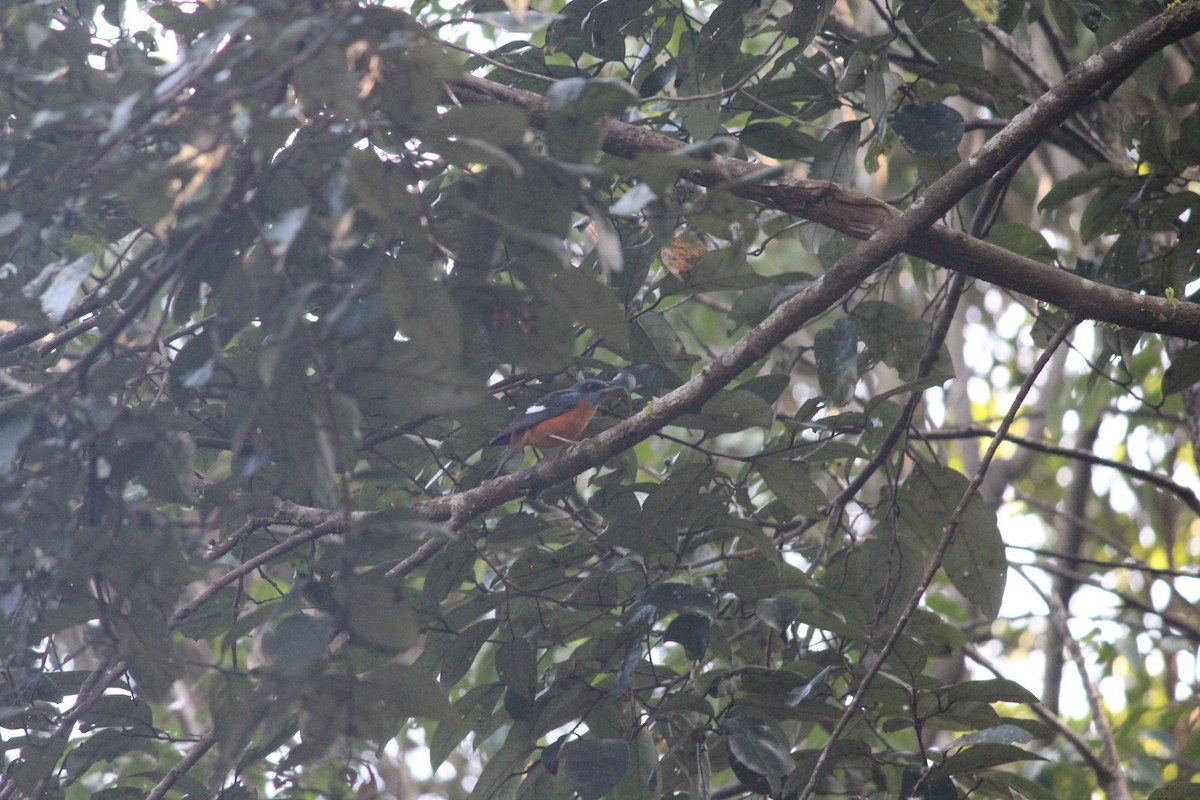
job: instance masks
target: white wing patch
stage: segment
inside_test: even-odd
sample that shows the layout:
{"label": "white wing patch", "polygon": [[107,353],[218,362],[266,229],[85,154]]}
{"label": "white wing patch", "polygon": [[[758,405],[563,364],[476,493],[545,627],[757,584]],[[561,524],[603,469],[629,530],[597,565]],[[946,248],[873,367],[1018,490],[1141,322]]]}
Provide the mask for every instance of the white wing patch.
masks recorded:
{"label": "white wing patch", "polygon": [[538,405],[528,406],[524,414],[532,415],[540,413],[548,409],[546,406]]}

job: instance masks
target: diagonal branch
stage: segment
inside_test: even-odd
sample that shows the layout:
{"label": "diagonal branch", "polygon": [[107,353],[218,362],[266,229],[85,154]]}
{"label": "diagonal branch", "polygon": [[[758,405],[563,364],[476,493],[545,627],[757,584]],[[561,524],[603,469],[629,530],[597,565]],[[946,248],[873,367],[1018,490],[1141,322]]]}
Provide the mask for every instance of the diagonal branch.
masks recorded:
{"label": "diagonal branch", "polygon": [[[1016,254],[935,223],[967,190],[987,180],[1021,150],[1051,133],[1113,79],[1127,74],[1164,46],[1200,31],[1200,2],[1191,0],[1175,4],[1088,59],[1021,113],[983,147],[948,173],[909,211],[917,213],[924,224],[916,224],[901,243],[904,252],[1037,299],[1089,319],[1200,341],[1200,305],[1140,294],[1104,285]],[[685,178],[713,189],[726,185],[733,194],[827,226],[858,239],[870,240],[901,214],[893,206],[830,182],[787,177],[754,182],[763,165],[716,155],[708,168],[685,170]],[[463,102],[510,104],[527,112],[534,127],[543,127],[551,113],[549,102],[541,95],[470,76],[452,84],[454,97]],[[678,139],[616,121],[608,121],[602,146],[607,153],[630,159],[650,153],[671,153],[684,146]],[[910,235],[917,230],[924,230],[918,239]]]}
{"label": "diagonal branch", "polygon": [[[524,471],[485,483],[477,488],[414,504],[414,509],[434,521],[454,520],[454,530],[499,505],[537,492],[589,469],[652,435],[683,414],[694,411],[799,328],[854,289],[880,265],[903,249],[931,260],[934,250],[962,272],[993,271],[1002,278],[1016,276],[1011,287],[1074,310],[1076,318],[1090,317],[1200,340],[1200,305],[1145,296],[1100,285],[1027,259],[934,224],[959,200],[1070,115],[1113,76],[1142,61],[1167,44],[1200,30],[1200,0],[1192,0],[1174,5],[1093,56],[1014,119],[978,151],[941,178],[903,214],[881,202],[827,182],[787,179],[737,186],[736,192],[868,240],[786,302],[689,381],[655,401],[651,406],[610,429]],[[468,76],[452,85],[456,98],[470,102],[506,102],[527,110],[534,126],[546,123],[549,105],[541,96]],[[632,157],[645,150],[667,152],[681,147],[675,139],[609,121],[603,147],[613,154]],[[756,164],[717,157],[711,170],[689,172],[690,179],[712,186],[759,170]],[[334,518],[336,512],[293,506],[276,519],[285,523],[292,512],[305,517],[304,525]],[[395,574],[406,574],[432,556],[445,542],[430,540]],[[1010,285],[987,275],[979,275],[1006,286]]]}

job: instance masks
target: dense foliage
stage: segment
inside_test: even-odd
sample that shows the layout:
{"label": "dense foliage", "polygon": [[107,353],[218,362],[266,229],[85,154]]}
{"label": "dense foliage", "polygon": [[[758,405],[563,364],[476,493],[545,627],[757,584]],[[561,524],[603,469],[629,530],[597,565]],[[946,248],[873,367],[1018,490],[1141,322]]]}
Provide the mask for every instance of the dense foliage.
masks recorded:
{"label": "dense foliage", "polygon": [[[20,797],[696,798],[837,796],[951,798],[1199,797],[1200,526],[1195,451],[1200,433],[1200,308],[1188,296],[1200,275],[1200,81],[1194,80],[1200,2],[1053,0],[812,0],[585,0],[528,2],[78,2],[0,5],[0,731],[0,799]],[[585,376],[618,381],[626,390],[601,408],[580,446],[518,457],[497,480],[492,437],[521,409]]]}

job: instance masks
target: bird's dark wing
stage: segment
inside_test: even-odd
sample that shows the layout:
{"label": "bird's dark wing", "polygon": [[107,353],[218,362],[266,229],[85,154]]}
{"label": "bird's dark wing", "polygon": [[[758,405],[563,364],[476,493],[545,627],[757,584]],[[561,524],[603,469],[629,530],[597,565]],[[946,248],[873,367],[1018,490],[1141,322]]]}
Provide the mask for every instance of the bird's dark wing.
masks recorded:
{"label": "bird's dark wing", "polygon": [[494,437],[490,445],[507,444],[513,434],[522,431],[540,422],[562,415],[575,408],[581,400],[581,394],[573,388],[550,393],[534,404],[527,408]]}

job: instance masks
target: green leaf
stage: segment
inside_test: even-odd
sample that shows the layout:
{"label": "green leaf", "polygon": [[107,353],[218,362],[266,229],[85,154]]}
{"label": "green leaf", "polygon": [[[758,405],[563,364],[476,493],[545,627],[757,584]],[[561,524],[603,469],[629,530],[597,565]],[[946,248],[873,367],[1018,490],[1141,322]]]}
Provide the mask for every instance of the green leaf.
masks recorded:
{"label": "green leaf", "polygon": [[661,612],[672,611],[700,615],[710,619],[715,616],[717,609],[717,599],[709,592],[689,584],[668,582],[653,585],[638,593],[637,600],[642,603],[654,606]]}
{"label": "green leaf", "polygon": [[570,742],[562,748],[562,756],[565,760],[565,776],[583,800],[597,800],[612,790],[621,780],[629,769],[630,757],[628,745],[625,741],[617,739],[596,739],[584,738]]}
{"label": "green leaf", "polygon": [[612,78],[589,79],[575,77],[561,80],[552,85],[546,95],[552,109],[543,129],[548,151],[553,158],[566,163],[582,163],[590,159],[600,143],[604,131],[599,121],[606,116],[615,116],[639,99],[637,91],[626,82]]}
{"label": "green leaf", "polygon": [[62,767],[65,774],[64,785],[70,786],[81,777],[98,761],[110,762],[114,759],[134,750],[142,750],[150,753],[154,752],[149,740],[127,732],[105,728],[75,745],[68,751]]}
{"label": "green leaf", "polygon": [[796,38],[798,46],[802,49],[806,47],[822,29],[827,18],[835,6],[835,0],[812,0],[814,1],[795,4],[788,20],[787,31],[788,36]]}
{"label": "green leaf", "polygon": [[501,147],[518,144],[523,141],[529,126],[528,114],[512,106],[500,104],[475,104],[452,108],[426,129],[427,134],[482,140]]}
{"label": "green leaf", "polygon": [[960,701],[978,701],[987,703],[1004,702],[1028,704],[1032,705],[1040,702],[1039,698],[1020,684],[1006,679],[989,679],[959,683],[944,690],[943,696],[946,705]]}
{"label": "green leaf", "polygon": [[32,431],[33,427],[33,422],[32,418],[19,413],[12,413],[6,409],[4,413],[0,413],[0,476],[8,475],[12,471],[20,451],[21,444]]}
{"label": "green leaf", "polygon": [[784,631],[798,618],[803,606],[802,601],[797,597],[790,595],[759,599],[755,604],[755,615],[765,623],[776,630]]}
{"label": "green leaf", "polygon": [[752,378],[738,385],[736,389],[755,393],[761,397],[764,401],[773,406],[787,389],[791,383],[791,377],[783,374],[767,374]]}
{"label": "green leaf", "polygon": [[723,390],[708,400],[697,414],[691,414],[680,417],[678,424],[685,427],[697,428],[708,434],[732,433],[753,427],[768,428],[773,424],[774,412],[771,406],[757,394],[741,390]]}
{"label": "green leaf", "polygon": [[809,518],[818,518],[826,501],[825,495],[812,479],[808,465],[781,458],[757,461],[756,465],[767,486],[794,515]]}
{"label": "green leaf", "polygon": [[1114,181],[1102,186],[1086,205],[1080,219],[1079,234],[1082,242],[1087,243],[1104,234],[1117,232],[1119,226],[1124,217],[1123,208],[1129,200],[1133,190],[1129,181]]}
{"label": "green leaf", "polygon": [[788,692],[784,700],[786,705],[794,708],[798,706],[813,693],[812,692],[823,687],[828,676],[832,670],[832,666],[825,666],[811,679],[807,683]]}
{"label": "green leaf", "polygon": [[1029,800],[1059,800],[1061,794],[1053,789],[1039,782],[1009,770],[988,770],[976,774],[976,778],[991,781],[1003,788],[1002,791],[1015,791]]}
{"label": "green leaf", "polygon": [[813,162],[809,177],[815,180],[829,180],[835,183],[844,184],[848,183],[852,175],[857,159],[857,153],[862,120],[853,120],[837,124],[822,141],[820,152]]}
{"label": "green leaf", "polygon": [[598,280],[594,273],[587,270],[567,268],[554,274],[544,281],[531,275],[531,282],[542,295],[566,310],[574,318],[584,323],[603,339],[606,348],[625,358],[631,358],[630,330],[623,311],[610,290]]}
{"label": "green leaf", "polygon": [[898,620],[908,600],[918,587],[925,568],[926,559],[920,543],[915,537],[896,534],[892,525],[884,523],[872,530],[868,538],[857,546],[835,554],[831,560],[829,570],[830,585],[841,587],[842,594],[858,603],[865,617],[878,625],[891,626]]}
{"label": "green leaf", "polygon": [[382,709],[392,718],[388,721],[393,731],[397,723],[416,717],[442,721],[454,721],[459,717],[447,698],[446,692],[430,674],[419,666],[399,663],[392,661],[377,667],[364,674],[354,685],[354,701],[366,707]]}
{"label": "green leaf", "polygon": [[723,722],[730,750],[744,765],[757,773],[766,777],[773,793],[778,793],[785,778],[797,765],[788,750],[765,723],[755,717],[733,717]]}
{"label": "green leaf", "polygon": [[[641,664],[645,652],[640,639],[634,638],[627,646],[622,661],[621,667],[607,695],[610,700],[620,700],[629,694],[636,671]],[[630,622],[631,627],[645,623],[645,619],[638,621],[639,617],[647,618],[653,614],[653,606],[642,606]]]}
{"label": "green leaf", "polygon": [[901,138],[901,142],[909,152],[919,156],[947,156],[955,154],[964,134],[964,119],[958,111],[942,103],[910,104],[898,111],[893,118],[893,126]]}
{"label": "green leaf", "polygon": [[711,619],[707,616],[687,614],[681,614],[671,621],[664,634],[664,641],[676,642],[683,645],[685,654],[691,660],[698,661],[703,658],[708,647],[711,627]]}
{"label": "green leaf", "polygon": [[153,709],[144,701],[133,697],[117,695],[105,695],[92,704],[80,719],[80,730],[85,732],[101,728],[118,728],[134,736],[149,738],[157,734],[153,724]]}
{"label": "green leaf", "polygon": [[168,694],[175,680],[179,678],[181,670],[172,648],[170,635],[163,614],[150,603],[131,608],[128,615],[112,614],[107,621],[108,631],[117,637],[120,655],[127,660],[130,671],[138,685],[139,693],[148,698],[159,702]]}
{"label": "green leaf", "polygon": [[382,280],[382,294],[398,330],[421,355],[434,362],[451,366],[457,366],[462,359],[461,323],[459,307],[443,284],[429,277],[425,263],[416,259],[400,259],[386,268]]}
{"label": "green leaf", "polygon": [[192,484],[195,479],[194,469],[196,447],[191,437],[180,431],[166,432],[146,454],[139,464],[136,474],[141,483],[155,495],[169,502],[192,504],[197,500]]}
{"label": "green leaf", "polygon": [[263,653],[281,674],[290,677],[297,677],[305,673],[324,658],[334,633],[333,621],[328,616],[294,613],[285,618],[263,637]]}
{"label": "green leaf", "polygon": [[537,656],[532,644],[528,639],[520,638],[508,641],[497,650],[495,664],[497,673],[509,690],[530,701],[534,699],[537,683]]}
{"label": "green leaf", "polygon": [[1200,784],[1193,782],[1177,781],[1155,789],[1150,794],[1147,800],[1197,800],[1200,796]]}
{"label": "green leaf", "polygon": [[991,743],[1014,744],[1032,741],[1036,738],[1034,734],[1022,727],[1011,724],[1004,724],[958,737],[950,744],[949,748],[959,748],[978,744]]}
{"label": "green leaf", "polygon": [[523,771],[535,746],[534,741],[527,727],[521,724],[517,724],[510,727],[503,743],[486,762],[467,800],[491,800],[497,798],[510,796],[507,786],[511,783],[515,789],[514,775]]}
{"label": "green leaf", "polygon": [[659,366],[672,375],[679,383],[691,374],[691,366],[699,358],[689,354],[674,329],[661,313],[651,312],[638,316],[631,330],[631,343],[635,361]]}
{"label": "green leaf", "polygon": [[738,136],[743,145],[771,158],[789,160],[812,157],[820,150],[821,143],[813,137],[796,128],[773,122],[755,122],[746,126]]}
{"label": "green leaf", "polygon": [[1057,258],[1057,254],[1042,234],[1023,224],[1012,222],[994,224],[986,240],[995,245],[1046,264],[1053,264]]}
{"label": "green leaf", "polygon": [[[917,374],[917,369],[929,332],[929,326],[923,320],[913,319],[897,305],[880,301],[865,301],[857,305],[851,317],[860,338],[866,345],[867,353],[875,357],[897,370],[905,381],[915,381]],[[947,351],[944,346],[930,374],[953,376],[953,369]]]}
{"label": "green leaf", "polygon": [[1072,199],[1124,175],[1120,167],[1110,163],[1104,163],[1088,169],[1078,172],[1056,182],[1038,204],[1038,211],[1051,211]]}
{"label": "green leaf", "polygon": [[947,777],[922,779],[925,775],[925,770],[916,765],[909,765],[903,770],[901,785],[901,796],[907,799],[912,798],[916,800],[958,800],[959,795],[952,781]]}
{"label": "green leaf", "polygon": [[927,781],[931,782],[954,776],[969,775],[995,766],[1029,760],[1046,761],[1044,757],[1018,747],[1007,744],[982,744],[967,748],[948,757],[939,765],[930,771]]}
{"label": "green leaf", "polygon": [[[979,495],[975,493],[943,561],[942,568],[954,587],[977,606],[985,619],[994,620],[998,614],[1003,597],[1007,574],[1007,563],[1004,542],[997,525],[995,512],[986,507]],[[897,498],[901,506],[900,524],[907,530],[920,537],[930,551],[941,538],[945,524],[969,485],[965,476],[943,465],[923,461],[910,475],[901,488]]]}
{"label": "green leaf", "polygon": [[721,111],[719,97],[710,96],[722,89],[722,70],[704,54],[703,34],[689,29],[681,33],[677,62],[679,66],[676,82],[676,91],[679,96],[703,98],[679,103],[678,113],[686,130],[694,141],[705,141],[718,131]]}
{"label": "green leaf", "polygon": [[[1177,393],[1193,385],[1200,380],[1200,345],[1193,345],[1173,356],[1170,364],[1164,373],[1161,388],[1161,392],[1164,397]],[[4,460],[0,459],[0,465]]]}
{"label": "green leaf", "polygon": [[41,305],[43,312],[52,323],[59,323],[68,309],[82,283],[87,279],[96,263],[95,253],[86,253],[68,262],[65,258],[45,267],[34,281],[26,286],[24,292],[27,297],[36,297]]}
{"label": "green leaf", "polygon": [[381,569],[363,574],[347,574],[336,585],[334,595],[346,625],[355,637],[366,643],[394,651],[404,651],[419,643],[421,631],[416,612],[406,599],[403,585],[385,576]]}
{"label": "green leaf", "polygon": [[[89,795],[90,800],[140,800],[146,796],[146,792],[142,789],[135,787],[117,787],[104,789],[94,792]],[[199,784],[197,788],[204,791],[204,784]],[[180,784],[176,784],[176,788],[182,788]]]}
{"label": "green leaf", "polygon": [[846,405],[853,397],[853,392],[859,376],[857,366],[857,339],[853,321],[843,317],[829,327],[819,331],[814,338],[814,353],[816,358],[819,384],[822,392],[834,405]]}
{"label": "green leaf", "polygon": [[[626,38],[621,29],[640,17],[654,4],[654,0],[610,0],[609,2],[599,3],[582,20],[582,30],[588,51],[604,61],[621,61],[626,55]],[[568,8],[563,9],[565,13],[573,4],[568,4]]]}
{"label": "green leaf", "polygon": [[398,164],[380,160],[373,152],[355,150],[346,157],[345,180],[350,200],[369,214],[382,233],[398,238],[421,233],[418,222],[422,214],[418,198],[408,191],[406,177],[402,167]]}
{"label": "green leaf", "polygon": [[473,623],[463,630],[453,634],[441,661],[440,677],[443,685],[453,687],[467,674],[483,646],[498,626],[498,621],[494,619],[485,619]]}

